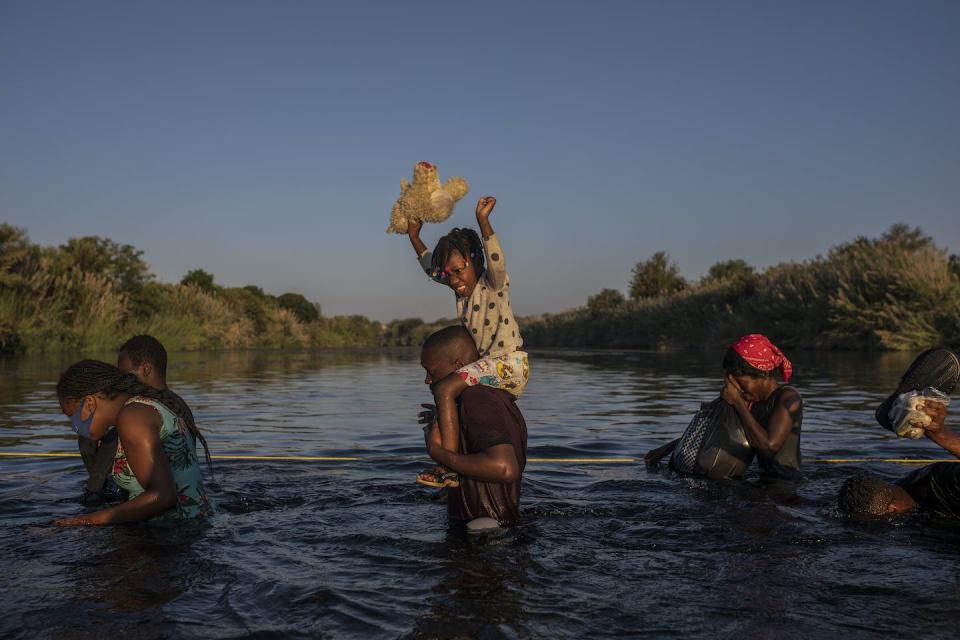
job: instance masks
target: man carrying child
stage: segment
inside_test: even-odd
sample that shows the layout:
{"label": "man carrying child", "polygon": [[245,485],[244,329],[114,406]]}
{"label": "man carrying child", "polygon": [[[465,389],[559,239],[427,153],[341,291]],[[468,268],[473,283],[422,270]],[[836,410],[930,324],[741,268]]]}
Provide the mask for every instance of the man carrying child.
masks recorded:
{"label": "man carrying child", "polygon": [[[428,453],[438,463],[460,475],[460,487],[448,488],[448,517],[453,522],[462,522],[472,531],[513,525],[518,521],[522,473],[525,467],[527,451],[527,431],[524,419],[516,404],[514,396],[503,390],[484,385],[474,385],[464,390],[457,400],[460,420],[459,451],[453,452],[445,449],[441,439],[433,405],[424,405],[428,409],[420,414]],[[427,338],[421,351],[421,363],[427,373],[425,382],[431,386],[465,365],[478,359],[477,347],[469,332],[463,326],[452,326],[436,332]]]}

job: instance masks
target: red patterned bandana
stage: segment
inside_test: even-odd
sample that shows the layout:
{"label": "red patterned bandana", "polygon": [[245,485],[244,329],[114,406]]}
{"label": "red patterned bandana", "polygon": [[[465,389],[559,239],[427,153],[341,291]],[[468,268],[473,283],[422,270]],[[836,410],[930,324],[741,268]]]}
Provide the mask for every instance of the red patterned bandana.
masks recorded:
{"label": "red patterned bandana", "polygon": [[793,368],[790,361],[768,338],[761,334],[750,334],[739,339],[731,348],[752,366],[764,372],[772,371],[779,368],[783,376],[784,383],[788,382],[792,374]]}

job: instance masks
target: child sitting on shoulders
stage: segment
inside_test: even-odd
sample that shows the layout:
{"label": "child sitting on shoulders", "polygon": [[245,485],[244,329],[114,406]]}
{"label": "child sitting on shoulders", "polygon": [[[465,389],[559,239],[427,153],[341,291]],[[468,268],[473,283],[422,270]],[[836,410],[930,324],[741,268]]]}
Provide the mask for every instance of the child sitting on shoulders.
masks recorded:
{"label": "child sitting on shoulders", "polygon": [[[509,302],[510,282],[506,272],[503,251],[489,221],[497,199],[487,196],[479,199],[476,209],[476,216],[483,240],[471,229],[455,228],[439,240],[433,252],[429,251],[418,235],[423,223],[412,219],[408,226],[408,235],[422,267],[434,281],[447,285],[455,292],[458,317],[475,341],[481,359],[467,364],[446,378],[430,382],[437,407],[436,416],[444,449],[458,453],[460,430],[457,402],[458,397],[467,387],[479,384],[507,391],[516,398],[523,392],[529,378],[528,354],[521,350],[523,342]],[[459,486],[457,475],[440,466],[417,474],[416,481],[427,486]]]}

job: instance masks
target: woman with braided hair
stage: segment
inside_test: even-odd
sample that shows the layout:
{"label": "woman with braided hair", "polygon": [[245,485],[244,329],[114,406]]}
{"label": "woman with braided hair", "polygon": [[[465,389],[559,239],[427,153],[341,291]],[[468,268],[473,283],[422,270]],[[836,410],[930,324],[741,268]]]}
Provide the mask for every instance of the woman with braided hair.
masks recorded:
{"label": "woman with braided hair", "polygon": [[[166,378],[168,355],[162,343],[151,335],[141,334],[129,339],[119,348],[117,366],[123,373],[133,374],[140,382],[163,392],[162,403],[181,418],[194,439],[194,445],[198,441],[204,446],[206,464],[212,469],[212,463],[205,438],[196,426],[193,414],[186,402],[169,388]],[[117,449],[117,434],[115,429],[110,429],[100,441],[93,441],[82,436],[78,437],[78,447],[89,476],[81,502],[88,506],[122,499],[123,494],[112,480],[112,470]]]}
{"label": "woman with braided hair", "polygon": [[111,427],[116,427],[119,439],[112,472],[115,483],[129,493],[127,502],[95,512],[57,521],[62,525],[96,525],[147,521],[151,524],[171,524],[209,515],[213,510],[204,490],[193,434],[183,419],[167,406],[169,391],[156,389],[142,383],[134,376],[106,363],[93,360],[84,360],[70,366],[61,376],[57,386],[57,395],[62,410],[78,435],[94,440],[102,438]]}

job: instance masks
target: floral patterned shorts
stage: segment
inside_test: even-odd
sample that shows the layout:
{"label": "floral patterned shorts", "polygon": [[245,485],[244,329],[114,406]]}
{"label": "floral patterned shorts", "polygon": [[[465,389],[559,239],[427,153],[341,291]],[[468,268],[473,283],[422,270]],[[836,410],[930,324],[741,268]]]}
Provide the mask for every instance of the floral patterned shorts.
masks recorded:
{"label": "floral patterned shorts", "polygon": [[507,391],[516,397],[520,396],[524,390],[529,379],[529,366],[528,353],[521,351],[516,351],[507,354],[485,357],[462,368],[457,371],[458,375],[470,386],[483,385]]}

